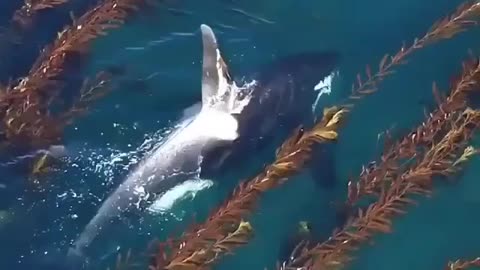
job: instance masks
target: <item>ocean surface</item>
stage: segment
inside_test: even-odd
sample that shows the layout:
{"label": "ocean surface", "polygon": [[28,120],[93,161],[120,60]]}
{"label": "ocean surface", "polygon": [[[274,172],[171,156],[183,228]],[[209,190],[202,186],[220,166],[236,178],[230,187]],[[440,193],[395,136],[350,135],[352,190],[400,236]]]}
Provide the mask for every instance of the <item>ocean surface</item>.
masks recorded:
{"label": "ocean surface", "polygon": [[[403,42],[409,43],[424,34],[435,21],[453,12],[462,0],[415,1],[349,0],[308,1],[304,0],[277,0],[245,1],[235,0],[185,1],[175,0],[137,13],[122,26],[95,40],[81,70],[69,75],[71,80],[80,80],[107,68],[121,68],[124,74],[112,93],[93,105],[91,112],[68,128],[63,143],[68,154],[56,170],[38,179],[39,185],[27,177],[34,153],[0,153],[0,270],[49,269],[64,258],[68,248],[95,214],[101,204],[142,158],[172,130],[186,108],[201,99],[201,50],[200,24],[205,23],[214,29],[222,51],[234,76],[246,79],[256,67],[275,58],[304,51],[337,51],[342,59],[330,93],[321,97],[317,109],[338,104],[350,94],[351,84],[366,65],[377,66],[384,54],[398,51]],[[327,190],[317,188],[308,171],[303,171],[281,187],[265,194],[250,220],[256,234],[248,245],[221,259],[215,269],[273,269],[300,221],[309,221],[319,240],[327,238],[335,226],[335,210],[331,202],[344,200],[348,177],[358,175],[363,165],[377,158],[379,153],[378,134],[392,127],[401,134],[415,127],[424,119],[424,107],[432,109],[434,105],[431,88],[434,81],[445,91],[452,78],[461,71],[461,62],[468,58],[468,49],[480,54],[480,31],[475,29],[416,52],[408,63],[400,67],[380,85],[378,92],[358,102],[342,128],[335,152],[335,186]],[[479,159],[475,157],[451,183],[437,183],[431,198],[420,199],[418,206],[409,207],[407,214],[394,220],[393,233],[375,236],[373,244],[367,244],[354,254],[355,260],[347,269],[406,269],[431,270],[444,268],[448,260],[480,256],[480,198]],[[94,255],[92,269],[113,267],[117,254],[132,249],[135,255],[145,251],[150,241],[181,232],[196,218],[201,221],[222,202],[245,175],[253,175],[273,157],[274,144],[261,155],[254,153],[244,158],[247,169],[232,170],[222,178],[191,181],[175,189],[142,216],[127,217],[97,240],[91,248]],[[96,2],[89,0],[71,0],[69,3],[43,13],[37,19],[33,29],[16,45],[0,39],[0,82],[26,75],[41,49],[53,40],[62,27],[70,22],[70,11],[77,18]],[[22,4],[20,0],[0,1],[0,26],[7,27],[12,14]]]}

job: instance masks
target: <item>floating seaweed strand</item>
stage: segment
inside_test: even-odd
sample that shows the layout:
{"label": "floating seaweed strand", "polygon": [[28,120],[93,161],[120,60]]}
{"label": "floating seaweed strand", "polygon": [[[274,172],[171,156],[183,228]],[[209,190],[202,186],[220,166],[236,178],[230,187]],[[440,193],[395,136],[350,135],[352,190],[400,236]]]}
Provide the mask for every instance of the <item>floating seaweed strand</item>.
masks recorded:
{"label": "floating seaweed strand", "polygon": [[19,9],[15,11],[12,21],[22,29],[26,29],[31,27],[34,18],[36,14],[40,11],[52,8],[66,3],[70,0],[25,0],[24,5]]}
{"label": "floating seaweed strand", "polygon": [[[294,162],[290,163],[291,168],[285,168],[284,174],[277,180],[278,174],[274,179],[269,179],[269,175],[264,172],[249,182],[241,183],[231,198],[202,225],[195,226],[179,239],[175,240],[169,239],[166,243],[162,243],[150,269],[188,269],[207,268],[215,262],[220,256],[220,252],[212,252],[213,244],[224,238],[229,232],[233,230],[243,217],[250,213],[259,195],[264,192],[283,183],[287,177],[298,171],[307,159],[310,145],[307,150],[298,165]],[[355,100],[378,91],[377,86],[387,75],[391,74],[394,66],[404,63],[406,58],[415,51],[433,43],[450,38],[463,31],[469,26],[478,25],[472,18],[480,16],[480,3],[472,2],[460,6],[455,13],[434,24],[423,38],[415,40],[412,46],[408,48],[403,47],[396,55],[391,57],[387,55],[381,61],[378,72],[372,76],[371,69],[367,67],[367,81],[362,82],[361,75],[357,76],[358,85],[354,84],[352,94],[349,98]],[[302,136],[299,129],[295,134],[287,140],[277,153],[277,160],[280,152],[288,157],[288,151],[296,155],[300,153],[295,146],[299,142],[298,138]],[[337,138],[336,126],[330,139],[325,137],[323,142]],[[339,112],[340,116],[347,112],[350,105],[345,105]],[[263,179],[263,188],[255,187],[256,183],[259,179]],[[166,251],[166,246],[170,248],[170,252]],[[231,252],[232,248],[227,250]]]}
{"label": "floating seaweed strand", "polygon": [[462,32],[467,30],[468,27],[477,25],[480,15],[480,4],[476,1],[468,1],[465,3],[461,4],[453,14],[442,19],[433,24],[427,33],[421,38],[416,38],[410,46],[403,45],[399,51],[395,55],[391,56],[387,54],[381,59],[377,72],[373,75],[371,68],[367,65],[365,73],[366,77],[365,82],[360,74],[357,74],[357,82],[352,84],[352,93],[348,99],[358,99],[362,97],[378,90],[378,84],[383,81],[385,77],[394,72],[393,69],[397,66],[406,63],[406,58],[416,51],[441,40],[449,39]]}
{"label": "floating seaweed strand", "polygon": [[73,23],[70,27],[66,27],[59,34],[53,44],[45,47],[27,75],[15,86],[7,86],[0,94],[0,116],[2,120],[1,128],[7,141],[24,143],[30,142],[34,145],[51,143],[58,141],[61,137],[65,123],[61,122],[64,117],[56,117],[51,115],[48,108],[51,103],[57,98],[62,85],[59,78],[63,73],[70,56],[83,56],[88,52],[90,43],[93,39],[107,34],[106,30],[119,27],[130,12],[137,10],[138,6],[146,2],[143,0],[104,0]]}
{"label": "floating seaweed strand", "polygon": [[467,101],[467,96],[473,91],[478,91],[480,79],[480,62],[478,58],[474,58],[464,62],[461,78],[454,85],[449,96],[444,100],[440,95],[438,90],[434,84],[433,92],[438,104],[437,109],[427,115],[427,119],[413,131],[406,136],[401,140],[389,147],[380,158],[381,162],[367,169],[363,168],[358,181],[350,180],[348,184],[348,194],[347,205],[350,207],[366,196],[373,195],[377,195],[383,182],[394,178],[401,170],[402,162],[406,160],[410,160],[414,158],[427,147],[430,147],[436,138],[440,137],[451,128],[449,125],[450,120],[455,116],[454,112],[465,109]]}
{"label": "floating seaweed strand", "polygon": [[355,250],[363,243],[371,239],[375,233],[391,233],[392,220],[395,216],[406,213],[404,208],[415,203],[410,197],[414,195],[430,195],[433,177],[441,175],[451,175],[460,169],[460,165],[469,159],[476,151],[471,147],[466,147],[469,140],[473,135],[474,131],[480,124],[480,111],[467,108],[462,113],[457,113],[455,119],[450,122],[452,129],[437,143],[433,144],[423,157],[418,159],[415,164],[391,181],[383,183],[378,200],[372,204],[365,210],[359,209],[356,217],[349,220],[343,228],[336,230],[330,238],[324,242],[309,248],[305,245],[295,250],[296,254],[292,254],[290,260],[280,265],[278,269],[338,269],[353,259],[349,253]]}
{"label": "floating seaweed strand", "polygon": [[[402,159],[408,159],[412,158],[417,154],[416,147],[422,144],[428,144],[433,139],[433,135],[444,128],[442,124],[446,123],[445,118],[451,116],[450,113],[464,106],[466,92],[464,91],[468,84],[474,76],[479,76],[478,71],[470,69],[471,73],[464,72],[453,93],[448,97],[447,102],[443,102],[436,85],[433,86],[433,91],[437,103],[442,105],[428,117],[426,122],[402,141],[386,149],[381,158],[383,166],[381,167],[375,166],[367,168],[363,168],[359,179],[354,185],[354,181],[349,180],[348,191],[347,208],[356,203],[360,198],[360,194],[372,195],[376,185],[380,179],[385,179],[393,176],[398,169],[398,161]],[[406,48],[405,45],[393,56],[385,55],[379,65],[378,72],[373,75],[369,66],[367,66],[366,71],[367,80],[364,83],[360,74],[357,75],[357,83],[352,84],[352,95],[348,98],[353,99],[357,99],[367,94],[377,91],[378,84],[388,75],[394,72],[391,70],[396,66],[405,63],[406,58],[415,51],[435,42],[453,37],[454,35],[465,31],[467,27],[477,25],[480,14],[480,3],[475,1],[461,4],[453,14],[433,24],[427,33],[420,39],[416,38],[410,47]],[[464,69],[471,68],[474,62],[464,62]],[[429,126],[428,130],[424,127]]]}
{"label": "floating seaweed strand", "polygon": [[465,270],[471,267],[480,267],[480,257],[474,258],[476,259],[465,261],[467,260],[457,260],[453,262],[449,262],[445,270]]}

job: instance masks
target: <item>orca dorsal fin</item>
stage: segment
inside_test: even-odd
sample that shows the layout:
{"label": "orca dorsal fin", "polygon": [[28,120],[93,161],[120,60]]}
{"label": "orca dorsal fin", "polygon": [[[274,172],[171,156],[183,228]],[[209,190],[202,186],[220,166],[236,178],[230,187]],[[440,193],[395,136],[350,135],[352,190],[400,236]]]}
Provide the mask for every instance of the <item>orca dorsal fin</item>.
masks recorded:
{"label": "orca dorsal fin", "polygon": [[232,81],[229,73],[228,68],[221,55],[215,35],[212,29],[207,24],[202,24],[200,28],[201,28],[203,48],[202,80],[202,104],[206,105],[212,102],[212,97],[225,93]]}

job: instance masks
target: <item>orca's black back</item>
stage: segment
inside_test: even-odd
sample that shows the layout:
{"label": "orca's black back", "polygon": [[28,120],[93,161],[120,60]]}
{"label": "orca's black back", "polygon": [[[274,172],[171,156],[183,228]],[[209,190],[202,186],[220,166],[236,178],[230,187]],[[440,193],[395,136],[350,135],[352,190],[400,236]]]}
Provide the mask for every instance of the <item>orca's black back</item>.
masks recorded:
{"label": "orca's black back", "polygon": [[332,73],[339,59],[338,54],[331,52],[305,52],[277,59],[262,67],[258,73],[254,74],[253,79],[257,82],[252,92],[253,97],[248,104],[237,117],[239,124],[239,139],[230,144],[216,148],[205,154],[202,168],[203,172],[222,170],[234,166],[240,160],[244,160],[246,156],[270,144],[276,138],[284,136],[300,125],[308,123],[312,118],[312,105],[316,97],[314,89],[315,85]]}

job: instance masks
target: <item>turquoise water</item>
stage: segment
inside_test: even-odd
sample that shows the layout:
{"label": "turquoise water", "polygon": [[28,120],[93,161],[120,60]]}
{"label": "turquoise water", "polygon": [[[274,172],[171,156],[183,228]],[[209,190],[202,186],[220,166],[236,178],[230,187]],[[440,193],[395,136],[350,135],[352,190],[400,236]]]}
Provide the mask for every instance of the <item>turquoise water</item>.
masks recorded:
{"label": "turquoise water", "polygon": [[[116,187],[133,167],[172,127],[185,108],[200,98],[200,78],[201,42],[198,29],[201,23],[211,24],[219,39],[222,50],[234,74],[240,77],[276,56],[308,50],[336,50],[341,54],[340,75],[330,96],[322,97],[320,106],[333,105],[349,94],[351,82],[366,64],[377,65],[384,54],[396,52],[401,44],[423,34],[434,21],[452,12],[463,1],[437,0],[434,4],[423,1],[338,0],[334,1],[170,1],[170,7],[185,11],[181,14],[173,14],[160,7],[141,13],[107,36],[96,40],[84,69],[71,78],[81,78],[113,65],[126,68],[125,74],[114,93],[96,105],[90,115],[78,120],[67,132],[64,143],[70,154],[58,171],[42,179],[44,191],[32,190],[24,176],[29,160],[11,154],[2,156],[2,162],[15,163],[0,167],[0,182],[6,186],[0,190],[0,207],[3,216],[0,220],[0,269],[46,269],[39,266],[61,259],[71,242],[82,230],[112,189]],[[393,125],[400,131],[414,127],[423,119],[423,106],[432,106],[431,85],[434,80],[445,90],[451,77],[459,71],[469,49],[479,53],[480,42],[478,29],[422,50],[380,86],[380,92],[359,102],[342,129],[336,152],[337,186],[331,190],[318,190],[306,170],[280,188],[265,195],[258,209],[250,220],[255,229],[255,237],[250,244],[221,260],[216,269],[271,269],[299,220],[309,220],[320,238],[327,237],[334,226],[334,211],[328,202],[342,199],[348,176],[358,174],[362,166],[377,156],[377,135]],[[374,245],[366,245],[357,254],[357,258],[349,269],[441,269],[449,259],[479,256],[478,212],[480,187],[475,169],[480,161],[475,158],[453,184],[438,184],[432,198],[421,200],[419,206],[411,208],[408,214],[395,220],[394,234],[376,236]],[[91,252],[95,255],[93,269],[106,269],[114,261],[118,246],[123,254],[130,247],[137,253],[144,251],[150,240],[181,231],[190,223],[194,214],[201,220],[225,198],[239,180],[239,174],[252,174],[272,157],[273,147],[264,154],[249,158],[247,170],[231,171],[213,185],[197,193],[194,199],[184,199],[166,212],[128,218],[95,242]],[[24,75],[35,58],[39,48],[48,42],[68,19],[68,13],[72,8],[78,15],[89,5],[85,2],[71,0],[70,4],[40,17],[34,31],[27,36],[21,46],[2,48],[1,80]],[[0,2],[0,24],[5,25],[20,1]],[[252,20],[228,8],[243,9],[266,20]]]}

